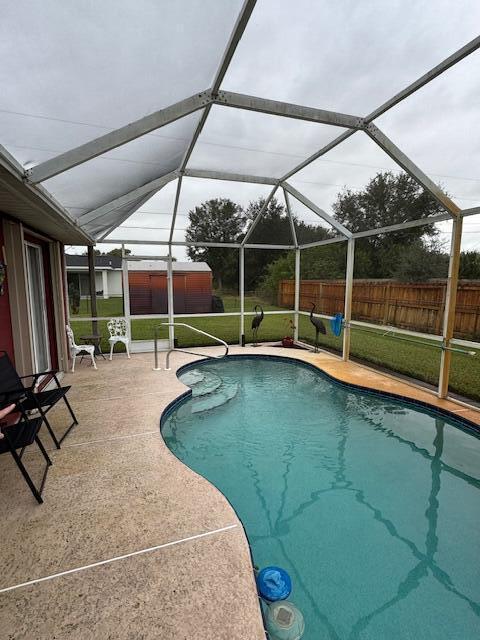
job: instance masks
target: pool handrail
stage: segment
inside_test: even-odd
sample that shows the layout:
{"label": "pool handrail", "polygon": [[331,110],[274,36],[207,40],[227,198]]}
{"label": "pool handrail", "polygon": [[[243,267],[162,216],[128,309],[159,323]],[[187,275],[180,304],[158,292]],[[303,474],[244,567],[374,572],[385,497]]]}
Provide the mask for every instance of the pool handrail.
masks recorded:
{"label": "pool handrail", "polygon": [[[177,351],[193,355],[199,355],[208,358],[222,359],[227,356],[229,352],[229,348],[227,343],[218,337],[185,323],[165,322],[167,323],[161,323],[161,326],[166,326],[170,327],[181,326],[185,327],[199,334],[209,337],[225,347],[225,353],[220,356],[214,356],[207,354],[197,353],[173,347],[169,348],[167,352],[165,370],[170,370],[170,356],[173,351]],[[154,353],[155,363],[154,370],[162,370],[158,365],[158,331],[160,327],[156,326],[154,329]]]}

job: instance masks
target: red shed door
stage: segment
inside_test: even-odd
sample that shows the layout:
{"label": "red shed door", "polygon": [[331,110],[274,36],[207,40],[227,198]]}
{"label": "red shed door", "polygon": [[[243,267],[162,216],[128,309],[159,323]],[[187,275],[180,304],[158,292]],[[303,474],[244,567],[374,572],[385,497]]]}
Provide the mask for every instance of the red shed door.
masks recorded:
{"label": "red shed door", "polygon": [[150,276],[151,306],[151,313],[156,314],[168,314],[167,284],[167,278],[165,274],[154,274]]}
{"label": "red shed door", "polygon": [[187,313],[186,294],[186,276],[182,274],[174,274],[173,277],[174,306],[174,313],[179,314]]}

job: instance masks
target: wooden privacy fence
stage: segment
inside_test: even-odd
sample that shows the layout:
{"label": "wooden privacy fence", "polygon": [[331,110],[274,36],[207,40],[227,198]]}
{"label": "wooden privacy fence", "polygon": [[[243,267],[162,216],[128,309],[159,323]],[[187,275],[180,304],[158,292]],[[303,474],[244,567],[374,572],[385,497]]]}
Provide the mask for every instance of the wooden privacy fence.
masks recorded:
{"label": "wooden privacy fence", "polygon": [[[353,286],[352,319],[440,335],[442,330],[446,290],[446,280],[441,280],[419,283],[403,283],[390,280],[355,280]],[[345,282],[340,280],[323,281],[319,280],[300,280],[300,309],[310,311],[312,302],[316,305],[316,312],[331,315],[344,310]],[[457,296],[455,327],[455,336],[463,339],[480,340],[480,281],[459,281]],[[294,292],[295,284],[293,280],[283,280],[279,282],[278,297],[278,305],[290,309],[294,308]]]}

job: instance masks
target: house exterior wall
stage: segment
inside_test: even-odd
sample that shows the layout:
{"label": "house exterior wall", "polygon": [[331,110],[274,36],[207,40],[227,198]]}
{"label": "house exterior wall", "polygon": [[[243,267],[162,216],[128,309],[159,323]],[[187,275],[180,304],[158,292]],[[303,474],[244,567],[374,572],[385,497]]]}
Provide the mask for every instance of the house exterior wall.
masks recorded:
{"label": "house exterior wall", "polygon": [[[0,296],[0,348],[6,350],[21,375],[28,375],[36,371],[35,358],[36,349],[32,318],[33,313],[39,309],[43,310],[45,323],[45,335],[48,351],[43,349],[42,353],[48,353],[51,368],[66,367],[68,358],[66,349],[63,275],[63,245],[56,241],[36,233],[33,229],[29,229],[17,221],[0,213],[0,229],[1,259],[6,261],[6,280],[4,284],[4,294]],[[27,263],[27,242],[30,254],[34,250],[41,260],[41,278],[29,278]],[[38,279],[42,284],[41,294],[42,306],[37,305],[33,310],[29,292]]]}
{"label": "house exterior wall", "polygon": [[122,273],[121,270],[107,271],[108,287],[109,296],[119,297],[123,295]]}
{"label": "house exterior wall", "polygon": [[[5,350],[13,361],[14,358],[14,348],[10,309],[9,287],[8,277],[6,273],[6,277],[2,289],[3,293],[0,293],[0,350]],[[3,228],[3,219],[0,215],[0,263],[5,264],[5,238]],[[7,271],[6,264],[5,266],[5,271]]]}

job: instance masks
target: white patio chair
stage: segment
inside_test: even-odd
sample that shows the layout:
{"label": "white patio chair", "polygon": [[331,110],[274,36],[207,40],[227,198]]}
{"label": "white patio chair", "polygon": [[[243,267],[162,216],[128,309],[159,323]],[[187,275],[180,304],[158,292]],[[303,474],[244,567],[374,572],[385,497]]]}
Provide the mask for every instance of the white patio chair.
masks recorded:
{"label": "white patio chair", "polygon": [[127,329],[127,324],[125,319],[121,318],[111,318],[107,324],[107,327],[110,334],[109,342],[111,346],[110,351],[110,360],[112,360],[114,346],[117,342],[121,342],[125,345],[128,359],[130,358],[129,345],[129,341]]}
{"label": "white patio chair", "polygon": [[70,351],[73,363],[72,366],[72,372],[74,372],[75,366],[76,357],[81,354],[86,353],[90,356],[94,368],[97,369],[94,354],[95,350],[95,346],[87,344],[78,345],[76,344],[73,332],[69,325],[66,325],[66,332],[70,348]]}

